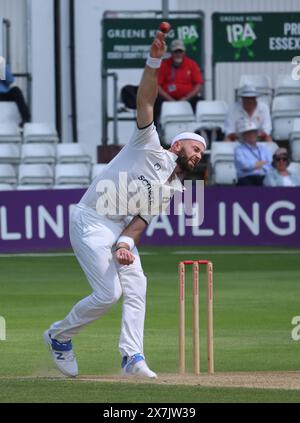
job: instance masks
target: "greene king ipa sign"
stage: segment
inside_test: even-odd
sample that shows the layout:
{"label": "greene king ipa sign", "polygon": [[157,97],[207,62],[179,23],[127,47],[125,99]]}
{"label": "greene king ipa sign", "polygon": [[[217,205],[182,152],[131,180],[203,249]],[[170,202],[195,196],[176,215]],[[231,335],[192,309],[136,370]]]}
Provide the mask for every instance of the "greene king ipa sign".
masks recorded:
{"label": "greene king ipa sign", "polygon": [[[103,30],[103,60],[105,68],[140,68],[144,67],[150,46],[155,36],[157,30],[162,19],[131,18],[106,18],[102,20]],[[185,45],[187,55],[198,63],[201,68],[203,53],[201,47],[203,45],[202,34],[203,25],[201,16],[194,18],[168,19],[172,27],[166,38],[168,47],[173,39],[181,39]]]}
{"label": "greene king ipa sign", "polygon": [[264,61],[290,61],[300,50],[300,13],[256,13],[240,14],[236,13],[232,14],[213,13],[213,54],[214,62],[246,62],[251,61],[255,62]]}

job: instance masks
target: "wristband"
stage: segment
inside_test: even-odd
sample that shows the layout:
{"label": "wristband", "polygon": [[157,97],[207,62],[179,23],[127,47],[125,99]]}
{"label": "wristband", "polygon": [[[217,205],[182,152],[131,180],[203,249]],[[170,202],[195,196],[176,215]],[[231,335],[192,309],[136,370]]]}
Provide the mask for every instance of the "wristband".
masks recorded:
{"label": "wristband", "polygon": [[157,69],[160,68],[161,62],[162,60],[159,58],[152,58],[149,54],[148,57],[146,61],[146,65],[150,67],[151,68]]}
{"label": "wristband", "polygon": [[126,251],[130,251],[128,248],[124,247],[118,247],[116,248],[115,248],[114,252],[115,250],[115,252],[121,249],[125,249]]}
{"label": "wristband", "polygon": [[126,236],[120,236],[117,242],[117,244],[121,243],[125,243],[128,244],[130,252],[135,246],[133,238]]}

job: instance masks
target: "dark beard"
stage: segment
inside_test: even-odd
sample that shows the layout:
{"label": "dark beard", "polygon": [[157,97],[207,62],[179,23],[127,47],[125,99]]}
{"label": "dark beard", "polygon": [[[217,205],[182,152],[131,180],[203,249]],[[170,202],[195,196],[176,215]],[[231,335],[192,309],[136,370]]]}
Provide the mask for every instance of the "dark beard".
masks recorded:
{"label": "dark beard", "polygon": [[182,152],[180,152],[176,161],[177,165],[179,166],[181,170],[184,174],[191,173],[191,170],[188,165],[188,161],[186,155]]}

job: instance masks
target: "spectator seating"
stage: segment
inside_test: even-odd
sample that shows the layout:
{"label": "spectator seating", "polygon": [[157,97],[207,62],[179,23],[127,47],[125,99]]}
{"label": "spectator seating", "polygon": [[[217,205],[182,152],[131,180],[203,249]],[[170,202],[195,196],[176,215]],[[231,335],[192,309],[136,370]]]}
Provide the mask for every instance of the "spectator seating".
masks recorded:
{"label": "spectator seating", "polygon": [[[161,111],[160,120],[165,140],[168,142],[179,132],[190,131],[190,124],[195,122],[195,116],[191,104],[187,101],[169,101],[167,102],[163,102]],[[192,131],[194,127],[192,124]]]}
{"label": "spectator seating", "polygon": [[53,186],[53,189],[65,189],[63,190],[71,189],[80,189],[87,188],[87,185],[85,184],[60,184]]}
{"label": "spectator seating", "polygon": [[[17,123],[8,122],[10,123],[0,123],[0,190],[6,190],[15,189],[18,183],[17,190],[54,188],[63,186],[64,189],[86,187],[90,182],[91,158],[80,144],[69,143],[55,145],[59,141],[58,135],[53,125],[44,123],[28,123],[24,125],[23,136]],[[105,166],[100,164],[97,173],[100,167]]]}
{"label": "spectator seating", "polygon": [[300,163],[296,162],[291,162],[288,167],[288,170],[294,173],[300,174]]}
{"label": "spectator seating", "polygon": [[56,160],[55,148],[53,144],[36,143],[34,144],[31,143],[22,145],[21,155],[22,163],[26,164],[43,163],[50,164],[54,164]]}
{"label": "spectator seating", "polygon": [[224,123],[226,116],[228,112],[228,106],[225,101],[219,100],[213,100],[209,101],[205,100],[203,101],[198,101],[196,108],[196,116],[197,128],[206,129],[210,129],[208,130],[219,128],[224,132]]}
{"label": "spectator seating", "polygon": [[217,161],[214,168],[213,179],[214,184],[219,185],[232,185],[236,184],[237,180],[236,168],[235,165],[234,161]]}
{"label": "spectator seating", "polygon": [[16,172],[12,164],[0,164],[0,183],[9,184],[13,184],[13,185],[17,183],[17,177]]}
{"label": "spectator seating", "polygon": [[15,102],[5,101],[1,101],[0,104],[0,123],[3,124],[3,123],[8,124],[15,124],[17,125],[21,123],[22,119],[17,106]]}
{"label": "spectator seating", "polygon": [[212,142],[223,137],[224,129],[224,123],[226,116],[228,112],[228,106],[226,102],[219,100],[215,100],[209,101],[203,100],[205,101],[199,101],[196,106],[196,121],[195,125],[191,124],[189,130],[192,132],[197,132],[206,139],[208,148],[209,148]]}
{"label": "spectator seating", "polygon": [[163,126],[169,122],[175,122],[179,121],[190,122],[195,120],[194,113],[191,104],[187,101],[168,101],[162,103],[161,118],[161,123]]}
{"label": "spectator seating", "polygon": [[52,189],[52,186],[41,184],[32,184],[34,185],[28,184],[24,184],[26,185],[18,185],[17,188],[18,191],[22,191],[37,190]]}
{"label": "spectator seating", "polygon": [[281,95],[275,97],[273,101],[272,108],[272,114],[273,130],[272,135],[274,140],[285,140],[289,139],[289,136],[292,131],[295,118],[300,117],[300,96],[292,95]]}
{"label": "spectator seating", "polygon": [[11,191],[15,189],[13,185],[11,184],[0,183],[0,192],[3,191]]}
{"label": "spectator seating", "polygon": [[273,157],[273,155],[278,148],[279,148],[278,144],[273,141],[264,141],[262,142],[257,142],[258,145],[260,145],[264,146],[269,149],[272,155]]}
{"label": "spectator seating", "polygon": [[231,185],[236,183],[237,179],[236,170],[234,160],[234,151],[238,144],[240,143],[236,142],[230,142],[216,141],[212,142],[211,149],[211,163],[212,181],[214,184],[227,185]]}
{"label": "spectator seating", "polygon": [[296,118],[298,119],[294,119],[292,129],[289,136],[289,144],[291,153],[291,157],[293,161],[295,161],[300,162],[300,118]]}
{"label": "spectator seating", "polygon": [[300,95],[300,80],[295,80],[293,79],[291,74],[279,74],[277,78],[275,85],[275,96],[284,95]]}
{"label": "spectator seating", "polygon": [[90,166],[81,163],[75,164],[56,164],[55,169],[55,186],[67,184],[84,186],[88,186],[90,182]]}
{"label": "spectator seating", "polygon": [[18,144],[0,144],[0,163],[18,164],[20,161],[20,148]]}
{"label": "spectator seating", "polygon": [[168,122],[165,127],[163,131],[164,140],[166,144],[170,144],[173,138],[178,134],[182,132],[194,132],[195,128],[195,123],[193,122]]}
{"label": "spectator seating", "polygon": [[270,77],[268,75],[262,74],[244,74],[240,76],[239,87],[239,88],[243,86],[244,85],[251,85],[255,87],[259,94],[259,101],[262,101],[266,103],[270,106],[272,101],[273,93],[273,91]]}
{"label": "spectator seating", "polygon": [[37,142],[42,143],[40,142],[49,143],[57,143],[59,140],[57,132],[53,125],[46,123],[27,123],[24,125],[23,140],[24,143]]}
{"label": "spectator seating", "polygon": [[65,144],[61,144],[57,145],[57,163],[88,163],[92,162],[90,157],[85,151],[82,145],[77,143],[63,143]]}
{"label": "spectator seating", "polygon": [[[0,143],[21,143],[22,139],[18,125],[14,123],[0,123]],[[1,106],[1,101],[0,104]]]}
{"label": "spectator seating", "polygon": [[41,185],[46,186],[44,185],[52,186],[54,177],[53,170],[51,166],[47,164],[22,164],[19,166],[19,170],[18,185]]}

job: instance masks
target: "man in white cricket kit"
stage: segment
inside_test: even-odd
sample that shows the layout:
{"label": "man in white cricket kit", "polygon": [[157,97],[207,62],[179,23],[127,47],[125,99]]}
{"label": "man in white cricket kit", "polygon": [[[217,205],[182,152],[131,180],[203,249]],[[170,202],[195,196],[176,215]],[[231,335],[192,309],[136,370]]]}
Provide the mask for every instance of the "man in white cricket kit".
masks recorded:
{"label": "man in white cricket kit", "polygon": [[[149,368],[145,360],[143,347],[146,287],[147,283],[136,246],[142,233],[158,210],[165,210],[175,191],[184,189],[178,176],[188,171],[192,171],[199,162],[206,147],[205,139],[195,133],[181,133],[172,140],[170,150],[162,149],[153,121],[153,110],[158,90],[157,83],[157,73],[165,48],[164,34],[158,31],[155,39],[152,43],[137,95],[137,127],[130,141],[93,182],[74,210],[70,222],[70,238],[73,249],[93,291],[91,295],[78,302],[63,320],[52,324],[49,330],[44,333],[44,340],[49,346],[54,361],[58,369],[67,376],[78,376],[78,367],[72,348],[72,339],[85,325],[98,319],[103,315],[123,296],[122,320],[119,347],[122,358],[122,371],[124,375],[135,375],[152,378],[158,377]],[[161,189],[163,201],[155,199],[154,192],[157,187]],[[129,186],[137,188],[135,194],[128,199]],[[127,185],[122,185],[126,176]]]}

